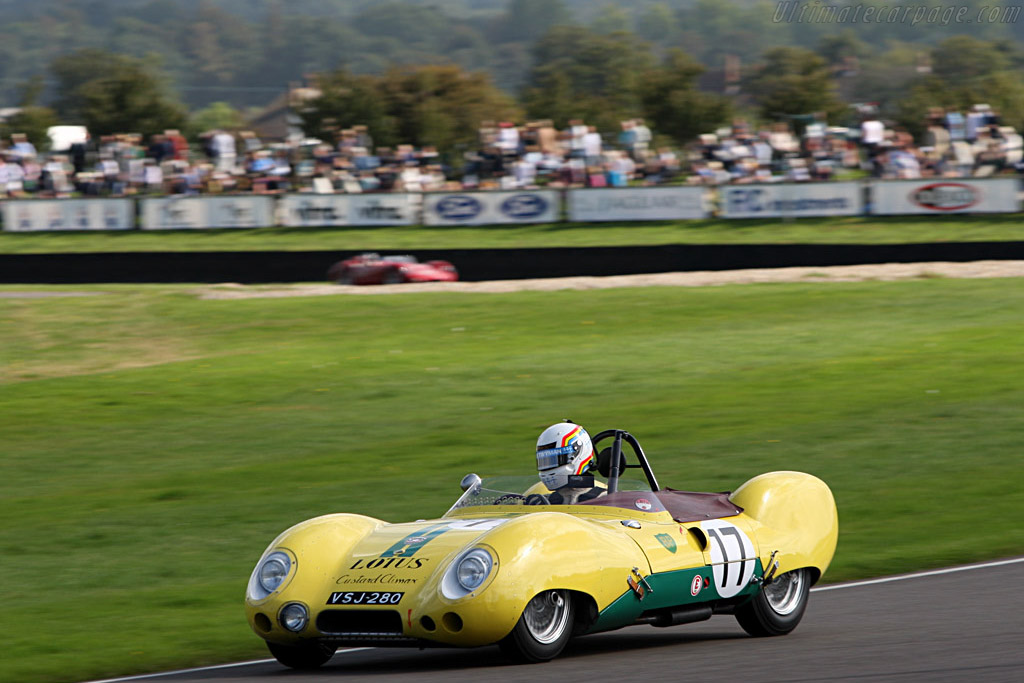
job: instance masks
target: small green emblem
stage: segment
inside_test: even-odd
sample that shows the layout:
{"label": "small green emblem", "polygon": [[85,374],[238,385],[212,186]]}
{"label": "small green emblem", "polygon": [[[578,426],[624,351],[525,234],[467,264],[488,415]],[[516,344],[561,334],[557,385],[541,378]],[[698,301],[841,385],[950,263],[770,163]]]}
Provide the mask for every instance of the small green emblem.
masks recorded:
{"label": "small green emblem", "polygon": [[655,537],[666,549],[672,553],[676,553],[677,547],[676,543],[671,535],[663,533],[659,534],[656,534]]}

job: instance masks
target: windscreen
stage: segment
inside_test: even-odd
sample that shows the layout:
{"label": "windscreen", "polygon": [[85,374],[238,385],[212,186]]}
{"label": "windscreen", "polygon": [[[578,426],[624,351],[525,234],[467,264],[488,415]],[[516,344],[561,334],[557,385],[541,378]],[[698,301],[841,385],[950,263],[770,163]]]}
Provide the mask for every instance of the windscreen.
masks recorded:
{"label": "windscreen", "polygon": [[[448,513],[466,508],[491,507],[499,505],[524,506],[534,502],[545,504],[546,495],[552,493],[533,476],[509,476],[483,478],[478,484],[466,490],[450,509]],[[631,509],[635,509],[633,501],[636,496],[620,495],[632,492],[651,492],[648,482],[631,479],[619,479],[618,492],[610,497],[600,496],[586,503],[590,505],[600,505],[604,504]],[[529,497],[534,494],[545,496],[544,501]],[[605,488],[605,483],[597,480],[594,485]]]}

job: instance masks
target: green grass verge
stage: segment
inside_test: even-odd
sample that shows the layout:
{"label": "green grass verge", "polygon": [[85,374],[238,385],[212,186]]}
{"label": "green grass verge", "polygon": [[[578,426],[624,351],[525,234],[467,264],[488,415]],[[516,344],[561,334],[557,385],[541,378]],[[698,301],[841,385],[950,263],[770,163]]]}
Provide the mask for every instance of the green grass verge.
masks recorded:
{"label": "green grass verge", "polygon": [[906,282],[631,289],[494,295],[439,294],[218,301],[198,301],[186,287],[90,287],[93,296],[74,298],[0,298],[0,414],[4,450],[0,463],[0,543],[4,572],[0,680],[26,682],[61,681],[267,656],[245,622],[241,600],[250,569],[274,534],[304,518],[331,511],[356,511],[395,521],[440,515],[456,496],[462,474],[531,472],[535,435],[551,422],[570,416],[590,428],[627,427],[644,443],[663,486],[725,491],[766,470],[793,469],[815,473],[833,486],[840,512],[840,542],[828,580],[849,579],[1017,554],[1024,551],[1020,453],[1024,449],[1022,363],[1024,288],[1019,280],[926,280]]}
{"label": "green grass verge", "polygon": [[775,219],[763,220],[702,220],[654,223],[559,224],[471,227],[312,228],[272,228],[237,230],[70,233],[0,233],[0,253],[116,252],[135,251],[302,250],[406,250],[436,248],[494,248],[692,244],[806,243],[811,244],[878,244],[973,241],[1024,241],[1024,222],[1019,214],[978,216],[951,216]]}

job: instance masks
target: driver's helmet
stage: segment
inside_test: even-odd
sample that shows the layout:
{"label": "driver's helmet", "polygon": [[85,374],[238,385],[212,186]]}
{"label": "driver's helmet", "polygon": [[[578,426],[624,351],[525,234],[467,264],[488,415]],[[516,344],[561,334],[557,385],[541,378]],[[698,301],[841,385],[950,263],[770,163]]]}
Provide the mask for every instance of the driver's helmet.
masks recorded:
{"label": "driver's helmet", "polygon": [[539,477],[546,487],[553,491],[568,485],[568,476],[584,474],[597,465],[590,436],[581,426],[570,422],[562,422],[549,427],[538,437],[536,454]]}

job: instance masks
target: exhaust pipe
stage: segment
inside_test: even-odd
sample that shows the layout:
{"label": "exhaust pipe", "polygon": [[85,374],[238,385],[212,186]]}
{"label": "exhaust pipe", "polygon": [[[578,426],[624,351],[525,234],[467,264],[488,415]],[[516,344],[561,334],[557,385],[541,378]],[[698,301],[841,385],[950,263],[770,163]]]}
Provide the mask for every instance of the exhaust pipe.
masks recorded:
{"label": "exhaust pipe", "polygon": [[709,619],[712,615],[712,608],[707,605],[696,605],[665,609],[643,615],[637,619],[637,624],[649,624],[656,627],[668,627],[686,623],[698,622]]}

